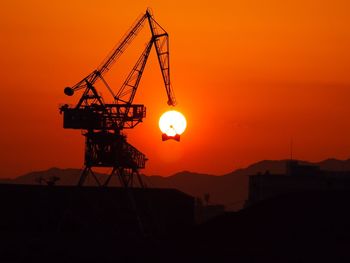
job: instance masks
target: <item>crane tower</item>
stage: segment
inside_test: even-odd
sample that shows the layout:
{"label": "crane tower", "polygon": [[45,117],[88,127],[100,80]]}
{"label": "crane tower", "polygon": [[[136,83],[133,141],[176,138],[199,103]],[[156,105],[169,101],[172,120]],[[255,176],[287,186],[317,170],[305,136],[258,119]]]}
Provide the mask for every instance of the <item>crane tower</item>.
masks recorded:
{"label": "crane tower", "polygon": [[[68,96],[72,96],[78,91],[83,92],[77,104],[72,107],[67,104],[60,107],[60,111],[63,115],[63,128],[68,129],[81,129],[85,138],[85,151],[84,168],[79,180],[78,185],[82,186],[88,176],[93,176],[98,186],[107,186],[113,176],[118,178],[123,187],[132,187],[138,180],[139,186],[144,187],[138,170],[144,168],[147,160],[145,155],[127,142],[126,137],[123,133],[123,129],[131,129],[141,123],[146,114],[146,107],[141,104],[132,104],[150,53],[154,45],[166,91],[168,105],[174,106],[176,102],[170,81],[169,46],[168,34],[156,21],[147,9],[145,13],[140,17],[100,66],[72,87],[66,87],[63,92]],[[104,76],[126,49],[136,36],[147,20],[151,34],[150,40],[120,89],[116,93],[108,83]],[[107,103],[95,87],[96,81],[101,81],[113,98],[112,102]],[[105,181],[101,181],[93,171],[93,167],[111,167],[112,171]]]}

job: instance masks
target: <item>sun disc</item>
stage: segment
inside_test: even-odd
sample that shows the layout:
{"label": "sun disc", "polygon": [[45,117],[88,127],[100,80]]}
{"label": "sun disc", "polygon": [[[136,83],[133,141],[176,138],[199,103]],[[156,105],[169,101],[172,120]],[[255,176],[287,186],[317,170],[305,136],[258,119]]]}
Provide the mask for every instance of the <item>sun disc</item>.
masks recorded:
{"label": "sun disc", "polygon": [[159,127],[162,132],[168,136],[171,136],[180,135],[185,131],[187,124],[186,120],[184,116],[184,115],[177,111],[173,110],[165,112],[160,118],[159,121]]}

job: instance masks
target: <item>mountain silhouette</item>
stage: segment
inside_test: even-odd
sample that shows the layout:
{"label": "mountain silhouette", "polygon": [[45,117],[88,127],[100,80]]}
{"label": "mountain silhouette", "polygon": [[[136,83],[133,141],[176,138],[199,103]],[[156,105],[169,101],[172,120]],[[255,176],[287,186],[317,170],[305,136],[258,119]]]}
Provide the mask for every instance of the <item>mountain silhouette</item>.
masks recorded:
{"label": "mountain silhouette", "polygon": [[[287,160],[265,160],[252,164],[245,168],[239,169],[227,174],[219,176],[196,173],[188,171],[183,171],[167,177],[159,176],[142,176],[144,181],[149,188],[174,188],[201,199],[206,194],[210,195],[209,204],[223,204],[229,210],[236,210],[241,209],[248,195],[248,180],[250,175],[254,175],[258,173],[264,173],[268,170],[270,174],[285,174],[286,170],[286,164]],[[58,177],[59,179],[55,185],[76,185],[79,179],[81,173],[81,169],[68,169],[52,168],[47,170],[32,172],[18,177],[14,179],[4,179],[0,180],[1,183],[32,184],[39,184],[38,178],[47,178]],[[321,170],[336,171],[350,171],[350,160],[327,159],[320,162],[315,163],[304,161],[300,161],[300,163],[320,166]],[[86,181],[87,185],[95,185],[94,181],[91,177]],[[102,180],[108,176],[106,174],[96,173]],[[115,178],[111,182],[112,187],[119,185]]]}

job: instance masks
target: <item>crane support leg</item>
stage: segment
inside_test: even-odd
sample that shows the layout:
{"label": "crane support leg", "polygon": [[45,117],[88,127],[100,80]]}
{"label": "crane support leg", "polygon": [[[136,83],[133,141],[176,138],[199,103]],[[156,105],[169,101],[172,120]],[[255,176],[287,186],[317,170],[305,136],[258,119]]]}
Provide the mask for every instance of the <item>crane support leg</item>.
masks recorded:
{"label": "crane support leg", "polygon": [[138,170],[132,170],[119,167],[114,167],[103,184],[103,186],[107,187],[109,183],[113,176],[114,177],[118,178],[118,180],[121,186],[126,188],[130,187],[134,187],[136,182],[135,181],[135,176],[136,178],[140,188],[146,188],[146,186],[141,177]]}
{"label": "crane support leg", "polygon": [[91,167],[87,166],[85,166],[84,170],[83,170],[78,183],[78,186],[83,186],[87,177],[89,176],[89,174],[93,177],[98,186],[101,186],[101,183],[100,182],[93,171],[92,171]]}

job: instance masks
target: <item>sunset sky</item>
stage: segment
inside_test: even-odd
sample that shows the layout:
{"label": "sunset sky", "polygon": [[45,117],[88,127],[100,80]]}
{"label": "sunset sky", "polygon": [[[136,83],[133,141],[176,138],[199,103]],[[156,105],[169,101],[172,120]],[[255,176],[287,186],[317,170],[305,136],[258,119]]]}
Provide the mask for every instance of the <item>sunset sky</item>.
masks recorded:
{"label": "sunset sky", "polygon": [[[0,131],[0,177],[14,177],[31,171],[47,169],[51,167],[78,168],[83,167],[84,138],[79,130],[64,130],[58,108],[61,103],[75,104],[80,96],[68,97],[63,94],[64,87],[73,85],[98,66],[136,19],[148,7],[152,8],[155,18],[170,34],[171,79],[178,103],[176,108],[186,116],[188,125],[180,143],[173,141],[162,142],[157,119],[169,108],[155,52],[152,51],[134,102],[146,104],[147,116],[143,123],[127,133],[129,142],[150,158],[143,173],[167,176],[183,170],[221,175],[263,159],[284,159],[290,157],[290,143],[293,139],[293,158],[316,161],[330,157],[350,159],[350,2],[346,0],[242,1],[223,0],[213,1],[144,1],[78,0],[72,1],[15,0],[3,2],[0,11],[0,56],[1,78],[0,115],[2,124]],[[141,52],[150,35],[146,25],[138,39],[132,43],[107,77],[112,87],[117,90]]]}

